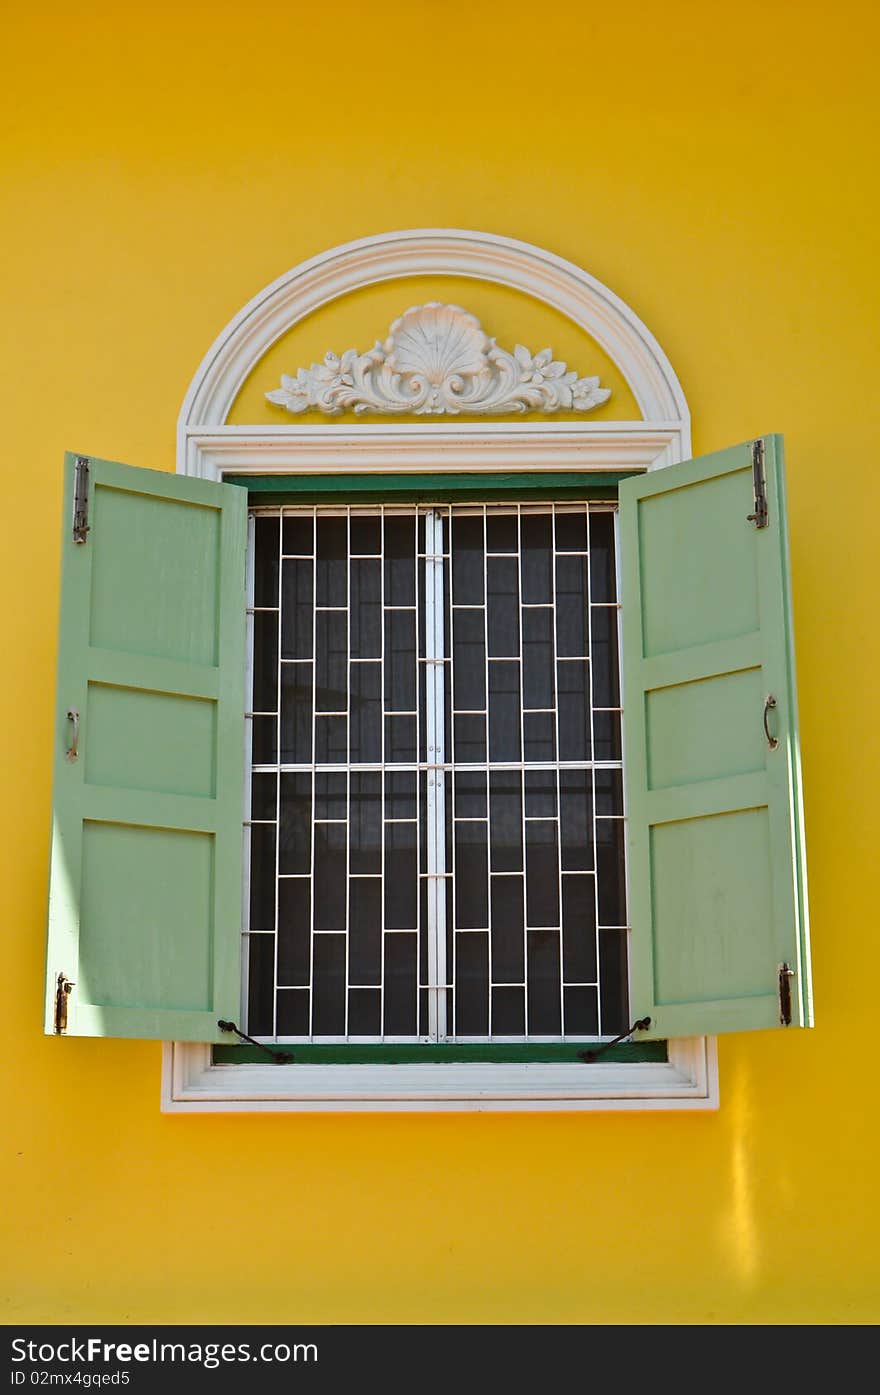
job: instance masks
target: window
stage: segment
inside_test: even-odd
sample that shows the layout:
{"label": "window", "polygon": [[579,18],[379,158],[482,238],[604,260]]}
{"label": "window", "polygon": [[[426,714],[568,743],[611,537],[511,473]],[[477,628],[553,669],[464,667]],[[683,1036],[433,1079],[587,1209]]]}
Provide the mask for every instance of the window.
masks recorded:
{"label": "window", "polygon": [[616,1036],[627,1029],[625,872],[614,504],[509,502],[259,508],[252,513],[250,789],[246,939],[247,1033],[290,1042],[540,1041]]}
{"label": "window", "polygon": [[[615,294],[572,263],[521,241],[458,229],[415,229],[360,239],[296,266],[256,296],[219,335],[193,380],[179,416],[177,476],[68,457],[55,751],[46,1031],[82,1035],[138,1036],[176,1042],[166,1049],[165,1102],[170,1109],[709,1108],[713,1104],[712,1033],[810,1024],[807,905],[781,439],[776,436],[690,461],[689,413],[679,380],[653,335]],[[399,937],[408,1030],[394,1033],[395,1063],[368,1033],[337,1063],[334,1032],[296,1046],[296,1062],[279,1066],[260,1047],[231,1048],[221,1023],[239,1016],[242,982],[242,886],[273,887],[278,869],[252,877],[242,852],[244,676],[248,667],[244,628],[248,488],[265,506],[606,501],[618,486],[629,1009],[618,1021],[637,1018],[636,1046],[615,1047],[599,1064],[582,1061],[566,1026],[565,988],[573,998],[574,1023],[588,1021],[585,991],[599,985],[596,1013],[604,1037],[618,994],[604,991],[601,972],[624,955],[600,954],[592,978],[559,978],[561,1033],[540,1031],[527,1012],[522,1031],[441,1040],[461,1012],[520,1011],[514,980],[487,978],[484,968],[495,925],[453,928],[442,966],[444,914],[455,916],[455,820],[445,838],[474,709],[452,708],[456,672],[472,681],[480,666],[457,662],[448,604],[431,652],[416,638],[416,667],[427,671],[424,703],[416,687],[417,716],[433,691],[434,743],[456,760],[412,760],[411,707],[382,712],[388,741],[410,743],[384,774],[425,777],[424,818],[416,798],[430,916],[382,931]],[[461,385],[447,361],[442,392],[431,366],[415,386],[420,407],[450,414],[452,423],[237,425],[242,384],[282,335],[318,308],[363,287],[421,276],[479,280],[534,298],[565,316],[614,362],[630,396],[621,419],[459,421]],[[485,394],[498,384],[488,336],[478,337],[480,367],[467,411],[491,412],[490,401],[555,411],[558,395],[548,389],[537,358],[506,355],[515,397]],[[296,414],[316,384],[328,413],[344,400],[395,412],[412,404],[391,389],[347,394],[341,359],[282,382],[284,404]],[[504,687],[525,670],[523,645],[516,655],[495,654],[494,721],[513,693]],[[314,813],[318,775],[362,777],[349,752],[329,769],[280,770],[314,781],[299,806]],[[271,977],[255,963],[253,1021],[265,1020],[266,984],[278,995],[307,985]],[[566,770],[592,769],[594,755],[566,766],[558,747],[542,764],[521,760],[524,781],[536,769],[554,772],[559,796]],[[559,734],[536,706],[521,715],[520,742],[539,743]],[[505,766],[487,749],[488,879],[524,874],[492,867],[492,780]],[[320,712],[321,739],[350,741],[350,706]],[[616,735],[613,709],[591,695],[591,740]],[[560,886],[561,976],[567,928],[578,921]],[[422,559],[442,594],[446,576],[426,538]],[[620,876],[620,850],[594,839],[593,852]],[[413,1001],[413,943],[437,961],[422,970]],[[319,953],[337,958],[344,938],[335,920]],[[556,684],[555,722],[578,692]],[[528,993],[528,889],[525,901],[523,998]],[[522,643],[542,644],[541,619],[529,620]],[[276,718],[251,719],[256,748]],[[511,560],[483,554],[485,580]],[[429,816],[427,778],[443,766]],[[334,990],[338,1026],[340,974],[318,976]],[[247,934],[277,938],[275,919]],[[322,641],[340,624],[324,611]],[[561,865],[558,879],[589,871]]]}
{"label": "window", "polygon": [[[68,459],[46,1030],[216,1042],[239,1003],[247,498],[241,487],[152,473],[73,456]],[[624,772],[629,838],[631,1012],[651,1019],[643,1040],[673,1040],[657,1100],[689,1097],[675,1064],[689,1050],[675,1039],[719,1031],[809,1023],[810,1002],[781,443],[773,437],[622,482],[619,493],[622,645],[626,720]],[[558,1108],[645,1092],[623,1066],[591,1065],[556,1056],[528,1064],[453,1060],[430,1080],[411,1062],[355,1067],[341,1083],[331,1064],[262,1068],[241,1108],[283,1097],[309,1108],[338,1107],[342,1099],[372,1108],[512,1104]],[[359,554],[393,575],[398,561],[414,579],[432,567],[435,599],[452,580],[442,637],[435,600],[434,650],[415,642],[425,674],[452,671],[448,713],[445,680],[434,690],[434,741],[461,741],[455,720],[481,713],[478,703],[461,710],[456,692],[457,522],[503,536],[513,516],[491,509],[475,514],[453,508],[389,510],[391,522],[425,520],[424,545]],[[414,774],[412,756],[427,698],[411,709],[414,611],[390,609],[382,728],[396,758],[391,774]],[[579,554],[560,545],[577,514],[519,506],[517,551],[469,549],[471,577],[487,587],[492,563],[515,560],[522,602],[525,536],[549,525],[556,549],[535,550],[542,568]],[[560,791],[566,764],[560,748],[532,747],[537,760],[505,761],[498,731],[526,737],[523,704],[520,727],[490,715],[484,728],[487,776],[491,856],[491,782],[503,766],[554,770]],[[302,671],[290,689],[294,730],[302,696],[317,693],[309,739],[325,719],[324,753],[341,741],[341,709],[328,705],[335,680]],[[183,1078],[182,1093],[208,1108],[229,1066]],[[490,714],[494,680],[487,665],[527,665],[523,641],[546,645],[548,630],[522,628],[519,654],[486,654]],[[613,743],[614,704],[597,702],[594,678],[592,732]],[[292,655],[290,666],[336,663],[335,646],[322,640],[324,657]],[[559,740],[561,704],[578,686],[558,681],[554,716]],[[550,641],[558,645],[564,618],[558,586]],[[509,670],[495,690],[513,714]],[[436,809],[430,822],[426,811],[415,827],[443,829]],[[458,768],[452,761],[452,791],[445,808],[453,816]],[[326,609],[328,634],[345,605]],[[384,927],[418,940],[418,926]],[[309,554],[291,548],[289,561],[309,563]],[[444,519],[451,522],[451,547],[443,542]],[[311,609],[313,644],[321,610]],[[465,682],[480,671],[464,660]],[[283,682],[279,728],[286,728]],[[528,741],[548,741],[538,725]]]}

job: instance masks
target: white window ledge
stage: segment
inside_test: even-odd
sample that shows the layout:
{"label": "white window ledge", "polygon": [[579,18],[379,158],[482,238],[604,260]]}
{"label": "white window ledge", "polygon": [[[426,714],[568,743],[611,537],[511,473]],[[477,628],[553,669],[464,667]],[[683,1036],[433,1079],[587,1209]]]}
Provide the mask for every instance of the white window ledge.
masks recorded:
{"label": "white window ledge", "polygon": [[714,1109],[718,1107],[717,1055],[714,1037],[670,1040],[667,1063],[439,1063],[388,1065],[340,1065],[212,1064],[210,1046],[167,1042],[163,1055],[162,1110],[174,1113],[274,1112],[573,1111]]}

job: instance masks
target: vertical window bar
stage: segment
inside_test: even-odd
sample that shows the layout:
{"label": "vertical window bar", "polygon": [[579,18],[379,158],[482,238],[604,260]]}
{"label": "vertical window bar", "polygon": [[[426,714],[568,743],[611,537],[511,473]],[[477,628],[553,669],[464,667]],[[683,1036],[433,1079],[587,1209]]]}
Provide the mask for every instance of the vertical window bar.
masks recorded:
{"label": "vertical window bar", "polygon": [[[603,1033],[603,1017],[601,995],[598,985],[601,980],[600,968],[601,958],[601,935],[599,919],[599,867],[597,831],[595,765],[593,763],[592,788],[592,826],[594,874],[593,878],[595,934],[595,956],[597,984],[596,996],[597,1008],[597,1031],[600,1037]],[[588,511],[587,524],[587,554],[585,571],[587,622],[587,638],[589,661],[590,751],[591,759],[595,762],[594,673],[594,662],[592,612],[592,534],[591,521]]]}
{"label": "vertical window bar", "polygon": [[[345,740],[346,762],[345,772],[346,794],[346,812],[348,820],[345,826],[346,838],[344,980],[343,986],[344,1002],[344,1020],[343,1027],[345,1038],[349,1037],[350,984],[351,868],[351,837],[350,820],[351,798],[351,635],[351,577],[352,557],[351,534],[351,508],[346,509],[346,602],[347,606],[346,623],[345,670],[346,692],[346,729]],[[312,797],[314,802],[314,775]]]}
{"label": "vertical window bar", "polygon": [[379,819],[380,852],[379,859],[380,955],[380,1039],[385,1040],[386,956],[386,879],[385,875],[386,857],[386,827],[384,803],[387,785],[386,764],[386,738],[387,722],[385,714],[386,672],[386,608],[385,582],[386,572],[386,512],[384,505],[380,507],[380,547],[382,558],[380,569],[380,675],[379,682],[381,738],[381,777]]}
{"label": "vertical window bar", "polygon": [[[280,771],[276,774],[275,841],[274,932],[274,991],[272,996],[273,1010],[273,1040],[278,1038],[279,931],[281,820],[281,782]],[[276,602],[277,608],[277,649],[278,661],[276,677],[275,719],[276,727],[276,762],[279,766],[282,758],[282,712],[281,689],[283,568],[282,558],[283,548],[283,511],[279,510],[278,525],[277,584]]]}
{"label": "vertical window bar", "polygon": [[[520,729],[520,751],[522,762],[522,807],[523,829],[521,886],[522,890],[523,958],[523,1023],[525,1032],[528,1032],[529,1012],[529,953],[528,930],[527,877],[527,851],[525,821],[525,794],[526,774],[524,732],[524,719],[521,700]],[[517,504],[517,541],[519,653],[523,655],[523,626],[522,621],[523,591],[522,542],[522,505]],[[558,680],[554,687],[558,688]]]}
{"label": "vertical window bar", "polygon": [[433,1041],[443,1038],[447,1032],[446,967],[446,891],[445,746],[443,557],[442,552],[442,516],[436,509],[425,514],[425,663],[427,671],[425,684],[427,757],[426,843],[427,849],[427,931],[429,992],[428,1005],[429,1015],[428,1032]]}
{"label": "vertical window bar", "polygon": [[[557,667],[557,508],[553,504],[551,514],[551,555],[550,559],[552,618],[551,628],[553,677],[555,749],[557,762],[560,756],[558,708],[558,697],[559,683]],[[560,1031],[566,1034],[565,1007],[565,967],[563,951],[563,925],[562,826],[561,793],[558,764],[556,778],[557,791],[556,808],[556,826],[559,932],[558,937]],[[589,528],[589,519],[585,514],[585,526]],[[592,757],[593,746],[591,742],[590,752]]]}
{"label": "vertical window bar", "polygon": [[[316,685],[317,663],[317,609],[318,587],[317,563],[319,542],[318,533],[318,510],[315,506],[311,511],[312,523],[312,628],[311,652],[312,656],[311,675],[312,694],[311,709],[312,732],[311,737],[312,801],[315,797],[315,773],[317,750],[317,714]],[[310,863],[309,956],[309,1039],[314,1038],[315,966],[316,953],[315,930],[315,914],[316,910],[315,877],[317,824],[313,815],[311,830]],[[279,776],[279,799],[281,781]]]}

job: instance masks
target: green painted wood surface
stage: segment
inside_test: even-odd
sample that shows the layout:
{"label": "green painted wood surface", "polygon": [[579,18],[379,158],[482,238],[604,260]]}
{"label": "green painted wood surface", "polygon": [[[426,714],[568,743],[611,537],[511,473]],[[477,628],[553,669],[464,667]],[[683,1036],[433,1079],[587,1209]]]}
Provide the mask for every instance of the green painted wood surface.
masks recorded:
{"label": "green painted wood surface", "polygon": [[414,473],[364,476],[340,474],[325,476],[306,475],[274,476],[227,475],[227,482],[248,488],[254,504],[309,504],[338,501],[342,495],[347,503],[420,502],[490,501],[496,499],[566,500],[615,500],[619,481],[630,477],[632,472],[541,472],[466,474]]}
{"label": "green painted wood surface", "polygon": [[[54,992],[59,971],[76,983],[69,1000],[68,1034],[210,1041],[221,1039],[216,1019],[237,1016],[239,1006],[244,674],[245,490],[90,459],[90,531],[85,544],[74,544],[71,529],[75,455],[65,462],[60,638],[55,733],[54,816],[48,930],[46,1032],[54,1031]],[[72,728],[65,713],[72,706],[80,711],[79,759],[66,758]]]}
{"label": "green painted wood surface", "polygon": [[[626,795],[629,824],[632,1016],[653,1019],[647,1038],[779,1027],[778,971],[783,962],[796,971],[791,983],[793,1024],[812,1025],[802,808],[781,437],[764,438],[769,525],[759,530],[746,518],[754,509],[751,442],[628,481],[620,487]],[[771,751],[763,732],[764,699],[772,693],[779,703],[768,719],[779,746]]]}
{"label": "green painted wood surface", "polygon": [[[595,1049],[598,1043],[586,1041],[561,1043],[525,1043],[487,1044],[473,1043],[353,1044],[296,1044],[280,1046],[275,1049],[291,1052],[298,1064],[406,1064],[464,1062],[518,1063],[523,1062],[577,1062],[579,1051]],[[598,1062],[639,1063],[668,1061],[666,1041],[620,1042],[603,1052]],[[269,1057],[256,1047],[241,1044],[214,1046],[212,1054],[215,1064],[269,1064]]]}

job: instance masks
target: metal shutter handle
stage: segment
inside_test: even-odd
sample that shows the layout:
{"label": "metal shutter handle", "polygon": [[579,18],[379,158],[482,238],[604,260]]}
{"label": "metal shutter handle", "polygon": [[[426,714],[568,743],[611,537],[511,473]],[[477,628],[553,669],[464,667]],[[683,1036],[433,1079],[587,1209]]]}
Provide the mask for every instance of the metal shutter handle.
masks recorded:
{"label": "metal shutter handle", "polygon": [[765,698],[763,712],[763,722],[764,730],[769,749],[774,750],[778,747],[779,743],[778,739],[772,735],[769,729],[768,720],[769,712],[777,707],[777,700],[774,695],[770,694]]}
{"label": "metal shutter handle", "polygon": [[71,742],[66,752],[66,759],[71,762],[77,761],[78,753],[79,727],[80,715],[78,709],[74,708],[69,708],[67,712],[67,718],[73,725],[73,729]]}

